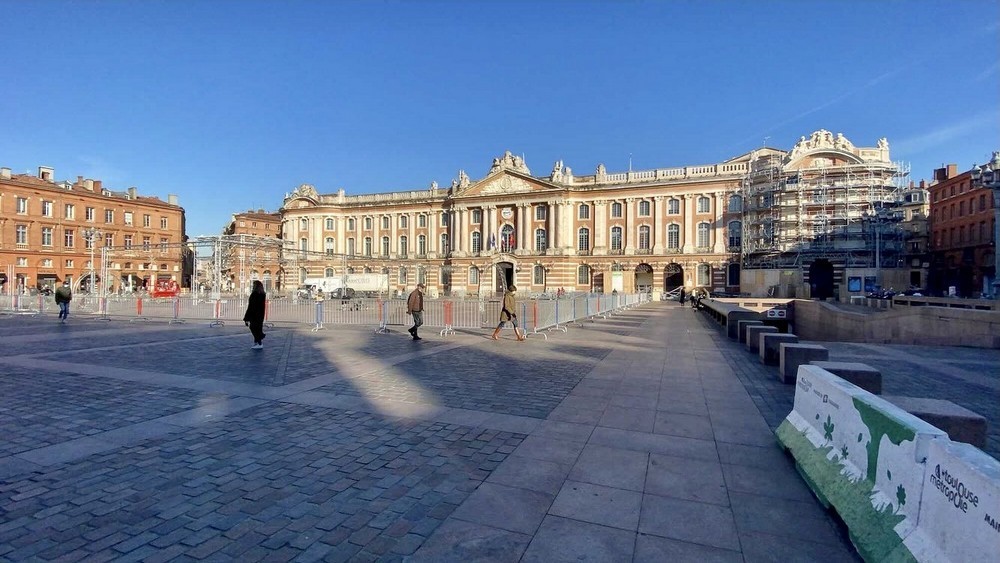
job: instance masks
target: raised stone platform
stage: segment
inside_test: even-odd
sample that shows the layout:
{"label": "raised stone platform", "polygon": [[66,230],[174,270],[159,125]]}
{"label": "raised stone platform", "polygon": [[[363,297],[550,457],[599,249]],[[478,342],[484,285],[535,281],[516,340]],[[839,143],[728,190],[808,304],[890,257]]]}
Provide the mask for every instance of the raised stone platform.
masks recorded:
{"label": "raised stone platform", "polygon": [[879,370],[867,364],[856,362],[818,361],[809,362],[828,371],[865,390],[877,395],[880,395],[882,391],[882,375]]}
{"label": "raised stone platform", "polygon": [[773,334],[765,333],[760,335],[759,356],[761,363],[768,365],[778,365],[780,360],[780,345],[787,344],[799,343],[798,335],[783,333]]}
{"label": "raised stone platform", "polygon": [[749,326],[746,330],[746,348],[752,353],[756,354],[759,352],[760,342],[760,335],[767,333],[779,333],[778,328],[772,326],[762,325],[757,326]]}
{"label": "raised stone platform", "polygon": [[817,360],[826,360],[829,356],[829,352],[827,348],[821,345],[815,344],[789,343],[781,343],[779,355],[780,356],[778,377],[783,383],[790,384],[795,383],[797,371],[800,365],[804,365]]}
{"label": "raised stone platform", "polygon": [[987,422],[983,416],[950,401],[942,399],[923,398],[887,395],[882,397],[896,406],[946,432],[951,440],[970,444],[979,448],[984,448],[986,444]]}
{"label": "raised stone platform", "polygon": [[764,326],[763,321],[757,320],[741,320],[737,321],[738,327],[738,340],[741,344],[745,344],[747,341],[747,329],[751,326]]}

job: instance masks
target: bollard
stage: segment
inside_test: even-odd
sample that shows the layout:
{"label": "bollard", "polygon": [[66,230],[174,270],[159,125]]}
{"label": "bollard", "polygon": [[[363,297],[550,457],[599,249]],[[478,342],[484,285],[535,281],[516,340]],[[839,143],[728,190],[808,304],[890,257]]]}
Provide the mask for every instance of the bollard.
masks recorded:
{"label": "bollard", "polygon": [[173,302],[173,316],[168,324],[182,324],[186,322],[179,318],[180,306],[180,297],[174,297]]}
{"label": "bollard", "polygon": [[453,328],[454,321],[453,320],[453,301],[446,301],[444,304],[444,328],[440,332],[441,337],[449,334],[453,334],[456,332]]}
{"label": "bollard", "polygon": [[221,318],[221,299],[216,299],[213,308],[213,318],[214,320],[210,323],[209,327],[221,326],[225,326],[224,322]]}
{"label": "bollard", "polygon": [[375,334],[388,334],[390,331],[387,326],[387,310],[386,303],[380,299],[377,299],[378,314],[379,320],[379,327],[375,330]]}
{"label": "bollard", "polygon": [[[533,300],[532,303],[532,334],[539,334],[543,336],[546,341],[547,339],[547,334],[538,332],[538,302]],[[528,323],[525,322],[525,326]]]}
{"label": "bollard", "polygon": [[136,317],[129,320],[130,323],[137,321],[149,321],[149,318],[143,317],[142,313],[143,309],[143,304],[142,299],[140,296],[136,301]]}
{"label": "bollard", "polygon": [[317,301],[315,309],[315,324],[311,331],[315,332],[320,330],[324,330],[325,328],[323,324],[323,301]]}
{"label": "bollard", "polygon": [[270,301],[265,300],[265,307],[264,326],[268,328],[274,328],[274,323],[269,321],[269,315]]}

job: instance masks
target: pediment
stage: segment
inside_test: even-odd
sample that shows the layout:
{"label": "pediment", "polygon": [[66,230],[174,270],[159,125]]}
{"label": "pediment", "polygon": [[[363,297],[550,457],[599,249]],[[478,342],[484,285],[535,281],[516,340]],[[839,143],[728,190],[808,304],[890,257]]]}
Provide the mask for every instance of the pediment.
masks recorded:
{"label": "pediment", "polygon": [[491,175],[470,185],[467,189],[461,191],[456,197],[466,197],[489,196],[545,192],[559,189],[557,187],[531,177],[507,171],[503,171],[499,173]]}

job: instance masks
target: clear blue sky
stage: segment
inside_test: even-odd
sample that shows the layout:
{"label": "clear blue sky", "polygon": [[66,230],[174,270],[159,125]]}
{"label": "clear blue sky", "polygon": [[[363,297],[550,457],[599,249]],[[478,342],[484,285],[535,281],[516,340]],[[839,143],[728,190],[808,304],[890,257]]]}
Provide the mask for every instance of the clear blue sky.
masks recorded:
{"label": "clear blue sky", "polygon": [[525,2],[179,1],[0,1],[4,29],[0,36],[0,165],[22,172],[53,165],[58,179],[95,178],[117,191],[134,185],[148,195],[176,194],[187,211],[189,236],[218,233],[233,212],[260,207],[276,211],[286,191],[308,182],[324,194],[344,187],[351,194],[428,188],[432,180],[446,187],[462,168],[474,179],[484,176],[493,158],[507,150],[523,154],[534,175],[547,174],[558,158],[582,176],[603,162],[611,172],[627,169],[630,153],[635,169],[716,163],[763,145],[789,150],[799,137],[822,127],[867,147],[887,136],[893,159],[910,163],[915,181],[947,162],[966,169],[1000,147],[1000,1]]}

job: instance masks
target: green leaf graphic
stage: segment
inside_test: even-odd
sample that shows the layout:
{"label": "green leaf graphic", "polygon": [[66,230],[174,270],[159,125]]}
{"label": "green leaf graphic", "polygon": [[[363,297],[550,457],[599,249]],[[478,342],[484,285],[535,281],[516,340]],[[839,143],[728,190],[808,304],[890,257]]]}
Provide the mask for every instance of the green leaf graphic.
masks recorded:
{"label": "green leaf graphic", "polygon": [[830,416],[828,414],[827,420],[823,426],[825,432],[824,436],[827,441],[831,441],[833,436],[833,431],[835,427]]}

